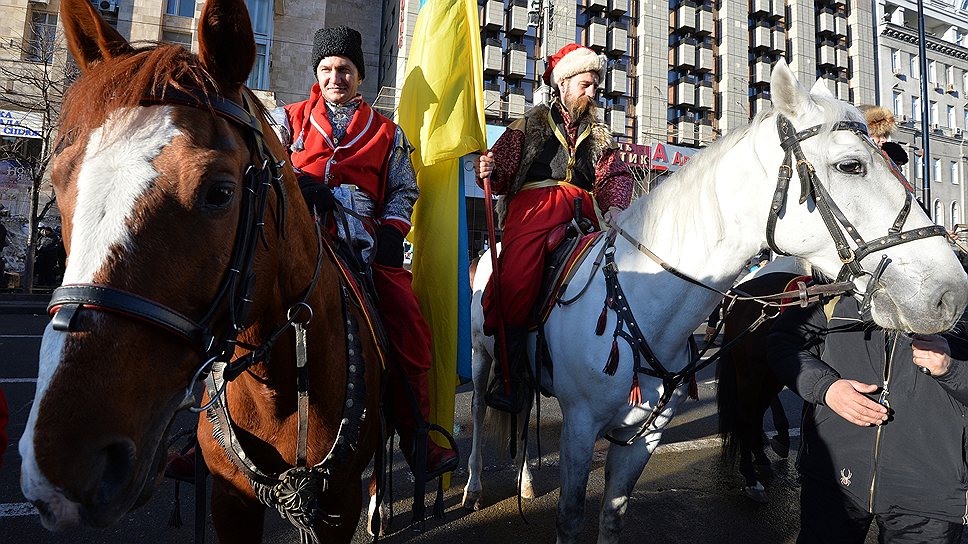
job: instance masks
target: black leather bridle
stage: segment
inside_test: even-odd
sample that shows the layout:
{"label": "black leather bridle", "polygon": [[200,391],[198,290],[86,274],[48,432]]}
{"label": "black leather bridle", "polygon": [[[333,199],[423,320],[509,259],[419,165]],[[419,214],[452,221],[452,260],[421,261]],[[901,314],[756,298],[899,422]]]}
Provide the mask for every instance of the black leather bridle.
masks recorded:
{"label": "black leather bridle", "polygon": [[[141,101],[142,106],[164,105],[183,106],[210,111],[242,129],[251,158],[243,176],[238,228],[229,264],[216,294],[204,316],[196,320],[156,301],[105,284],[68,284],[55,289],[48,306],[54,331],[76,331],[76,319],[82,310],[108,313],[143,322],[182,338],[202,356],[203,367],[217,360],[229,361],[234,354],[238,336],[246,327],[255,283],[254,263],[257,246],[260,241],[267,247],[264,229],[269,193],[276,192],[275,228],[280,239],[285,237],[287,200],[282,178],[282,162],[275,159],[265,142],[258,111],[251,99],[243,93],[241,105],[227,98],[196,89],[181,90],[170,87]],[[267,336],[258,352],[263,356],[275,339],[292,324],[286,324]],[[319,261],[317,269],[303,299],[312,291],[319,273]]]}
{"label": "black leather bridle", "polygon": [[[813,166],[805,157],[800,145],[804,140],[817,135],[824,129],[824,125],[817,125],[798,132],[787,117],[777,113],[777,125],[781,146],[786,153],[778,174],[778,181],[769,212],[766,234],[770,249],[777,254],[790,255],[778,248],[774,238],[777,221],[786,201],[787,192],[795,167],[801,183],[799,204],[803,204],[811,197],[833,240],[839,257],[843,265],[837,277],[837,282],[854,280],[865,275],[872,275],[872,284],[876,282],[889,260],[883,258],[875,273],[865,271],[861,264],[861,260],[873,252],[901,244],[935,236],[947,236],[944,227],[936,225],[905,231],[901,230],[910,212],[914,196],[907,182],[888,161],[888,168],[899,180],[905,188],[905,202],[886,236],[866,242],[833,200],[820,181]],[[869,137],[866,126],[860,122],[846,120],[835,123],[831,130],[848,130],[860,136],[874,151],[874,156],[890,161]],[[856,247],[850,247],[848,235]],[[874,286],[870,285],[866,291],[871,292]]]}

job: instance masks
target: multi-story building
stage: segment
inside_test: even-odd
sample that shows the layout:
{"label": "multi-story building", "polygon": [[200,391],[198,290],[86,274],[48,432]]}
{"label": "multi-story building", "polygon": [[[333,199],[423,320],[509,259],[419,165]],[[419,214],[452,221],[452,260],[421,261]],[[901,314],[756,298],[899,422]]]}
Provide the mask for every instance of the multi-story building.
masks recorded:
{"label": "multi-story building", "polygon": [[[928,160],[930,200],[926,205],[935,222],[950,229],[964,221],[966,166],[966,133],[968,129],[968,15],[968,3],[963,0],[924,0],[924,24],[926,35],[926,73],[922,74],[918,38],[917,3],[913,0],[877,0],[878,32],[879,103],[893,111],[900,127],[895,139],[907,149],[911,160],[903,169],[906,176],[919,188],[923,186],[922,117],[927,105],[929,153]],[[927,79],[927,96],[922,95],[922,77]]]}

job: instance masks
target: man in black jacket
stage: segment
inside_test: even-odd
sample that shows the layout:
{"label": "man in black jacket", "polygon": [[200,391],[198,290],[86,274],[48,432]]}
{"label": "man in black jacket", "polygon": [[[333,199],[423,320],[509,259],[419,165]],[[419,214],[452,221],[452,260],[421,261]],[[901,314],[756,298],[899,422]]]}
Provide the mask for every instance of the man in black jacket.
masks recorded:
{"label": "man in black jacket", "polygon": [[779,379],[805,400],[798,467],[801,477],[801,528],[797,543],[863,543],[871,523],[876,519],[880,532],[880,542],[916,542],[957,543],[968,520],[968,469],[966,465],[966,439],[968,435],[968,357],[963,338],[917,335],[885,330],[862,318],[857,300],[846,296],[837,302],[828,321],[823,306],[789,309],[778,319],[769,336],[770,367]]}

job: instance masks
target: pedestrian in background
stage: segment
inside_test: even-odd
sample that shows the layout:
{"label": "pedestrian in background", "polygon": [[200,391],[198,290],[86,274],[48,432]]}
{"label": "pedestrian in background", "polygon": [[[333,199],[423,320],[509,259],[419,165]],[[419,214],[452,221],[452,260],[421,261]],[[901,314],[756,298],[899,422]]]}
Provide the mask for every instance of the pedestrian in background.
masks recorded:
{"label": "pedestrian in background", "polygon": [[823,305],[789,308],[777,320],[769,336],[769,364],[778,379],[805,400],[797,465],[801,479],[799,544],[824,543],[863,543],[872,521],[876,521],[880,531],[880,542],[913,542],[958,543],[968,516],[968,472],[965,441],[968,431],[968,352],[963,336],[913,335],[880,329],[861,313],[857,299],[843,296],[834,307],[829,321]]}
{"label": "pedestrian in background", "polygon": [[910,162],[907,153],[901,145],[891,140],[892,135],[896,132],[896,121],[892,112],[884,107],[869,105],[862,105],[858,107],[864,115],[868,128],[868,133],[881,150],[898,166],[902,166]]}

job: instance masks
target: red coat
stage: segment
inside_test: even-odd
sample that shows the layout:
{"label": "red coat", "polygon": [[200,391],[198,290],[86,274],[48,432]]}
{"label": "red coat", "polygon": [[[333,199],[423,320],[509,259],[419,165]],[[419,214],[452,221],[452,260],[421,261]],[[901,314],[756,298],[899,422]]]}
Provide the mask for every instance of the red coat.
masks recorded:
{"label": "red coat", "polygon": [[376,202],[378,210],[382,208],[386,184],[388,163],[392,149],[396,127],[394,123],[373,109],[365,102],[361,102],[347,129],[347,135],[338,144],[333,141],[332,130],[318,83],[313,86],[309,100],[284,106],[294,135],[303,134],[304,149],[291,153],[293,166],[331,186],[346,184],[356,185]]}

